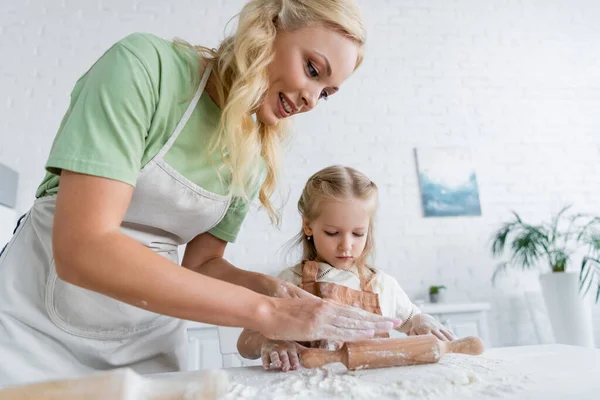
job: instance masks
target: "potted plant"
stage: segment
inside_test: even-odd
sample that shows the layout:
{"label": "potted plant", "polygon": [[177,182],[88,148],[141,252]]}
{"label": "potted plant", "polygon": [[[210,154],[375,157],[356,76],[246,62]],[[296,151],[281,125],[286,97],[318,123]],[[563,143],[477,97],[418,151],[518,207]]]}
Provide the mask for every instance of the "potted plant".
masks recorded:
{"label": "potted plant", "polygon": [[[492,278],[494,284],[499,273],[509,267],[525,269],[539,268],[540,264],[546,266],[540,277],[542,292],[556,340],[560,343],[593,347],[593,330],[590,304],[585,296],[594,283],[598,283],[596,302],[600,296],[600,235],[600,218],[578,214],[567,214],[570,206],[566,206],[553,216],[550,221],[535,225],[526,222],[513,210],[513,219],[503,224],[493,236],[491,251],[494,256],[502,256],[508,244],[511,254],[509,260],[498,264]],[[568,271],[572,255],[586,245],[589,253],[582,259],[580,271]]]}
{"label": "potted plant", "polygon": [[438,286],[430,286],[429,288],[429,292],[430,302],[433,303],[441,303],[445,301],[445,292],[446,288],[443,284]]}

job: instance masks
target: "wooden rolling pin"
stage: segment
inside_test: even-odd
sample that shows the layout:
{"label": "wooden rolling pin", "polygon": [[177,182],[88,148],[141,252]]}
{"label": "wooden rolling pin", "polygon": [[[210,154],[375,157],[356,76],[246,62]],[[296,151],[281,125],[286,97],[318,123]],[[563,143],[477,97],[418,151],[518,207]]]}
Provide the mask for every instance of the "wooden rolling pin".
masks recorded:
{"label": "wooden rolling pin", "polygon": [[347,342],[339,350],[333,351],[322,349],[306,349],[299,354],[300,363],[306,368],[317,368],[333,362],[341,362],[350,370],[379,368],[430,363],[437,363],[445,353],[459,353],[475,355],[481,354],[485,348],[481,339],[477,337],[469,337],[449,342],[445,342],[432,335],[421,335],[404,338],[384,339],[377,339],[355,342]]}
{"label": "wooden rolling pin", "polygon": [[221,370],[214,370],[196,371],[189,373],[183,373],[178,377],[155,379],[141,376],[128,368],[124,368],[77,378],[43,382],[0,388],[0,400],[103,400],[107,399],[114,400],[217,400],[227,393],[229,384],[227,373]]}

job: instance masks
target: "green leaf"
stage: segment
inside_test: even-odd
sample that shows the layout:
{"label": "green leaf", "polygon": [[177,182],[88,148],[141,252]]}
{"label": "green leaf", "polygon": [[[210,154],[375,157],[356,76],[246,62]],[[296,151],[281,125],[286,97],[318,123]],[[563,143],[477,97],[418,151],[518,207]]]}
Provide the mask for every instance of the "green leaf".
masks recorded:
{"label": "green leaf", "polygon": [[493,240],[492,247],[492,252],[493,256],[497,256],[502,255],[505,247],[507,237],[512,229],[512,224],[509,223],[504,225],[497,233]]}
{"label": "green leaf", "polygon": [[[595,258],[587,256],[585,256],[582,262],[581,270],[580,275],[580,292],[583,288],[584,284],[588,283],[584,292],[583,290],[583,295],[587,294],[589,290],[592,283],[596,281],[598,285],[598,290],[600,290],[600,259]],[[596,299],[596,303],[598,302],[599,298],[597,293]]]}
{"label": "green leaf", "polygon": [[526,268],[531,268],[538,260],[542,252],[542,250],[546,252],[548,239],[546,233],[539,227],[528,225],[522,225],[522,231],[517,234],[511,245],[513,252],[513,262],[521,265]]}
{"label": "green leaf", "polygon": [[586,266],[588,262],[588,256],[584,256],[582,260],[581,268],[580,269],[579,280],[580,282],[583,280],[583,276],[585,269]]}
{"label": "green leaf", "polygon": [[516,220],[518,223],[522,223],[522,221],[520,217],[515,211],[511,211],[511,212],[514,216]]}
{"label": "green leaf", "polygon": [[594,251],[599,251],[600,253],[600,235],[592,235],[589,239],[589,243],[590,245]]}
{"label": "green leaf", "polygon": [[[580,280],[580,286],[579,291],[584,294],[583,295],[587,294],[590,288],[591,284],[591,279],[589,279],[590,271],[591,273],[591,268],[590,266],[585,264],[585,260],[582,264],[582,274],[584,269],[585,269],[585,275]],[[587,286],[584,290],[583,288],[586,284],[587,282]],[[581,278],[581,273],[580,276]]]}
{"label": "green leaf", "polygon": [[558,226],[561,218],[564,213],[572,207],[572,205],[567,205],[562,208],[552,219],[550,233],[551,240],[552,242],[556,239],[558,232]]}
{"label": "green leaf", "polygon": [[434,294],[439,293],[440,290],[445,289],[446,289],[446,286],[442,285],[433,285],[429,287],[429,292],[430,294]]}
{"label": "green leaf", "polygon": [[[594,217],[583,226],[581,227],[580,232],[577,238],[577,242],[581,240],[587,235],[588,231],[596,225],[600,225],[600,221],[600,217]],[[598,227],[600,230],[600,226]]]}

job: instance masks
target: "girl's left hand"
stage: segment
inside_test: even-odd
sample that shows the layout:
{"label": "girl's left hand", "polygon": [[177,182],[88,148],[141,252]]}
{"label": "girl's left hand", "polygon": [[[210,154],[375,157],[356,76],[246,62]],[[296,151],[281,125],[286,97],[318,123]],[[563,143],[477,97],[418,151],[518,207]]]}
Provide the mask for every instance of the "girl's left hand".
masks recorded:
{"label": "girl's left hand", "polygon": [[457,339],[456,335],[448,329],[442,325],[431,316],[427,314],[416,314],[412,319],[412,323],[411,328],[408,335],[421,335],[432,334],[442,341],[451,341]]}

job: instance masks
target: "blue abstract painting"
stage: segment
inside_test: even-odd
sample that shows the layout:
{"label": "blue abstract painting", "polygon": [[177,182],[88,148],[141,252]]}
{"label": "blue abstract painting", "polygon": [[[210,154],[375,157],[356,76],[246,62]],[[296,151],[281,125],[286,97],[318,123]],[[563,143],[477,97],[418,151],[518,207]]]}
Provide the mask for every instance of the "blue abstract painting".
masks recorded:
{"label": "blue abstract painting", "polygon": [[481,209],[475,170],[468,149],[462,148],[425,148],[423,149],[415,149],[421,192],[422,202],[425,217],[470,216],[481,216]]}

